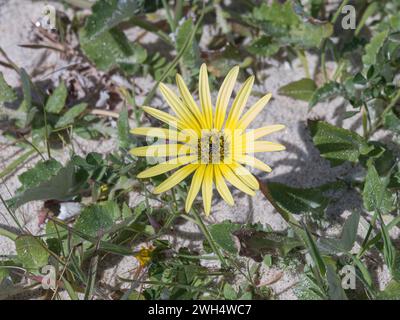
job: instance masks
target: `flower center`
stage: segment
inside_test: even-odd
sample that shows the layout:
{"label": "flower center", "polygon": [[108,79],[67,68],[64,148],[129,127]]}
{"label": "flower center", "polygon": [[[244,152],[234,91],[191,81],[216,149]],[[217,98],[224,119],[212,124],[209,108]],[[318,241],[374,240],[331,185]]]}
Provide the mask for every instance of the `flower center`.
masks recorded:
{"label": "flower center", "polygon": [[198,140],[198,159],[200,163],[205,164],[216,164],[223,163],[228,154],[229,146],[226,136],[223,131],[214,129],[207,131],[203,130],[201,136]]}

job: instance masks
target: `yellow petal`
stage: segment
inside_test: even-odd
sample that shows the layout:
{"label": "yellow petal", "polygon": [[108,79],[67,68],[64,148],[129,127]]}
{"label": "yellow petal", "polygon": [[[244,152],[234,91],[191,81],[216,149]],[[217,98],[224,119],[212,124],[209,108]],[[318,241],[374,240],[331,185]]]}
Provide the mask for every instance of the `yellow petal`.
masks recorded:
{"label": "yellow petal", "polygon": [[252,130],[249,131],[244,134],[244,140],[256,140],[267,135],[281,130],[285,128],[285,126],[281,124],[275,124],[277,125],[272,125],[266,126]]}
{"label": "yellow petal", "polygon": [[207,167],[205,171],[204,178],[202,186],[202,193],[204,206],[204,210],[207,217],[210,214],[211,208],[213,184],[213,165],[209,164]]}
{"label": "yellow petal", "polygon": [[260,170],[267,172],[271,172],[272,170],[268,165],[256,158],[248,155],[243,155],[235,157],[235,160],[239,162],[240,163],[248,165]]}
{"label": "yellow petal", "polygon": [[135,135],[141,135],[151,137],[156,137],[160,139],[167,140],[185,142],[188,138],[183,134],[177,131],[168,129],[152,127],[141,127],[139,128],[133,128],[130,132]]}
{"label": "yellow petal", "polygon": [[257,180],[250,172],[250,171],[238,163],[236,162],[229,166],[240,180],[241,180],[252,189],[257,190],[259,189],[259,184]]}
{"label": "yellow petal", "polygon": [[191,114],[187,108],[178,97],[175,93],[164,84],[160,83],[159,87],[162,94],[165,99],[171,108],[177,115],[179,120],[183,122],[187,128],[191,128],[200,131],[200,127],[198,123]]}
{"label": "yellow petal", "polygon": [[250,194],[248,195],[254,196],[255,192],[239,179],[231,169],[226,165],[221,165],[218,167],[220,167],[222,174],[226,180],[238,189],[245,193]]}
{"label": "yellow petal", "polygon": [[197,105],[189,91],[182,77],[178,74],[176,76],[176,82],[182,98],[185,104],[200,124],[202,128],[206,128],[206,122]]}
{"label": "yellow petal", "polygon": [[179,183],[183,180],[195,170],[197,169],[199,165],[189,164],[180,169],[175,172],[168,178],[155,188],[153,192],[157,194],[164,192],[170,189]]}
{"label": "yellow petal", "polygon": [[233,102],[232,107],[229,113],[226,125],[226,128],[234,128],[244,109],[252,88],[254,81],[254,76],[250,76],[245,82],[240,89],[238,93]]}
{"label": "yellow petal", "polygon": [[254,143],[252,147],[246,149],[246,153],[266,152],[279,151],[285,150],[287,148],[281,144],[273,142],[265,141],[254,141]]}
{"label": "yellow petal", "polygon": [[142,157],[164,157],[166,156],[173,157],[190,153],[190,148],[188,145],[174,144],[156,144],[156,145],[137,147],[130,150],[130,153],[135,156]]}
{"label": "yellow petal", "polygon": [[218,95],[216,103],[216,109],[215,122],[214,127],[217,129],[221,129],[223,125],[225,118],[227,108],[237,77],[239,70],[239,66],[234,66],[236,67],[232,68],[224,80],[220,89]]}
{"label": "yellow petal", "polygon": [[243,130],[247,128],[248,126],[257,116],[263,109],[270,99],[272,95],[271,94],[267,94],[256,102],[244,115],[239,121],[237,128],[241,129]]}
{"label": "yellow petal", "polygon": [[197,160],[197,156],[193,156],[183,156],[172,159],[156,165],[143,171],[136,176],[139,178],[147,178],[159,175],[177,168],[181,166],[192,162]]}
{"label": "yellow petal", "polygon": [[203,179],[206,167],[206,165],[200,165],[194,174],[192,180],[190,188],[187,197],[185,205],[185,212],[189,212],[196,197],[200,189]]}
{"label": "yellow petal", "polygon": [[155,118],[167,124],[172,127],[180,129],[184,129],[185,125],[179,120],[175,117],[167,113],[151,107],[143,106],[143,110]]}
{"label": "yellow petal", "polygon": [[221,196],[230,206],[234,206],[234,200],[230,191],[226,184],[218,165],[214,165],[214,173],[216,188]]}
{"label": "yellow petal", "polygon": [[200,69],[199,82],[199,89],[200,103],[203,115],[206,121],[207,127],[209,129],[211,129],[213,125],[212,118],[212,107],[211,96],[209,86],[207,68],[206,64],[203,63]]}

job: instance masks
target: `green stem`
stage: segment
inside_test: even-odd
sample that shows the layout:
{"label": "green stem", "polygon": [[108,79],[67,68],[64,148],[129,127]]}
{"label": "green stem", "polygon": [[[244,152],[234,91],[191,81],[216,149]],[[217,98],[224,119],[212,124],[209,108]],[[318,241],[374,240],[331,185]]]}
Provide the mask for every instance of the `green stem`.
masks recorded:
{"label": "green stem", "polygon": [[331,21],[332,24],[334,24],[337,20],[341,12],[343,7],[348,4],[349,0],[344,0],[336,11]]}
{"label": "green stem", "polygon": [[362,120],[363,134],[364,138],[367,138],[368,136],[368,110],[366,106],[367,105],[363,105],[361,109],[362,113]]}
{"label": "green stem", "polygon": [[178,0],[176,1],[175,10],[175,25],[178,25],[180,18],[181,20],[183,10],[184,2],[184,0]]}
{"label": "green stem", "polygon": [[323,73],[325,83],[329,81],[326,65],[326,38],[323,42],[322,48],[321,51],[321,65]]}
{"label": "green stem", "polygon": [[21,224],[17,218],[15,214],[9,207],[4,199],[0,193],[0,200],[10,215],[12,217],[14,221],[21,231],[23,231],[24,230]]}
{"label": "green stem", "polygon": [[17,167],[21,165],[27,161],[29,157],[35,153],[35,151],[34,149],[30,149],[8,165],[1,173],[0,171],[0,180],[9,174],[12,173],[16,170]]}
{"label": "green stem", "polygon": [[67,3],[72,6],[82,9],[90,9],[92,7],[93,3],[86,0],[63,0]]}
{"label": "green stem", "polygon": [[335,73],[333,77],[333,81],[336,81],[341,74],[343,69],[344,68],[346,63],[345,62],[344,60],[340,60],[337,69],[336,68]]}
{"label": "green stem", "polygon": [[168,2],[166,0],[162,0],[162,3],[164,8],[166,12],[166,17],[171,30],[171,32],[175,32],[176,28],[175,22],[173,18],[172,17],[170,8]]}
{"label": "green stem", "polygon": [[369,137],[383,124],[384,118],[388,112],[392,111],[391,110],[396,104],[400,98],[400,91],[399,89],[396,95],[395,95],[389,104],[384,110],[379,118],[379,119],[372,127],[369,133]]}
{"label": "green stem", "polygon": [[51,154],[50,145],[48,139],[49,139],[49,135],[47,119],[47,113],[45,109],[45,107],[43,107],[44,120],[45,130],[45,143],[47,151],[48,158],[51,159],[52,159]]}
{"label": "green stem", "polygon": [[296,52],[298,56],[301,61],[307,78],[311,78],[308,61],[306,56],[304,50],[296,50]]}
{"label": "green stem", "polygon": [[371,220],[370,225],[365,238],[361,246],[361,249],[357,255],[357,257],[359,260],[366,251],[368,249],[367,246],[369,239],[375,225],[377,217],[377,213],[375,213]]}
{"label": "green stem", "polygon": [[164,41],[167,44],[173,47],[174,47],[174,44],[168,35],[150,23],[137,17],[133,17],[129,20],[133,25],[137,26],[143,29],[153,33],[160,37],[160,39]]}
{"label": "green stem", "polygon": [[12,232],[0,227],[0,236],[3,236],[8,238],[14,241],[17,239],[18,235]]}
{"label": "green stem", "polygon": [[192,211],[193,211],[196,223],[199,227],[203,234],[207,240],[213,251],[218,257],[221,262],[222,266],[227,266],[225,259],[213,240],[211,235],[208,229],[201,218],[199,213],[196,208],[192,207]]}

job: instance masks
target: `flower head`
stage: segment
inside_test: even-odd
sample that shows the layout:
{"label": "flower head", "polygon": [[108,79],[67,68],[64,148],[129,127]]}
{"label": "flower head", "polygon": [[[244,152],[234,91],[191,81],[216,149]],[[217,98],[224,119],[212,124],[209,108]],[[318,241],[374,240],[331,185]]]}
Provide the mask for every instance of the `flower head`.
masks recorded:
{"label": "flower head", "polygon": [[243,113],[255,79],[252,75],[244,83],[237,94],[229,111],[228,106],[239,70],[238,66],[231,69],[224,81],[218,93],[215,110],[213,110],[208,79],[207,68],[204,63],[200,68],[199,83],[199,89],[200,109],[190,93],[181,76],[177,73],[176,80],[180,94],[180,98],[164,84],[160,84],[160,91],[167,102],[174,112],[175,116],[147,106],[143,107],[144,111],[163,122],[169,125],[169,129],[149,127],[138,128],[132,129],[133,134],[154,137],[165,142],[148,146],[135,148],[130,151],[134,156],[157,157],[166,157],[165,161],[145,170],[138,175],[139,178],[147,178],[159,175],[177,169],[168,178],[155,188],[154,193],[162,193],[172,188],[193,173],[192,179],[184,210],[189,211],[201,188],[205,213],[209,215],[211,208],[211,203],[214,183],[222,198],[231,206],[235,203],[226,181],[240,190],[252,196],[259,187],[258,181],[245,166],[249,166],[270,173],[272,168],[253,156],[254,153],[285,150],[284,145],[258,139],[284,128],[282,124],[265,126],[257,129],[245,130],[262,110],[271,97],[269,93],[257,101],[248,111]]}
{"label": "flower head", "polygon": [[143,247],[134,255],[135,257],[138,261],[141,267],[145,267],[151,260],[154,249],[151,245],[150,247]]}

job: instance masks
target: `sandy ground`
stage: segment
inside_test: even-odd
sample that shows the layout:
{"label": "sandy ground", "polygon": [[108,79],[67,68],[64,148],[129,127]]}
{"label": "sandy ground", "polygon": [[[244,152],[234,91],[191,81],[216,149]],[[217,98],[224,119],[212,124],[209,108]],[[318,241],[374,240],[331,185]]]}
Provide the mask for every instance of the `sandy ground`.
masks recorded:
{"label": "sandy ground", "polygon": [[[352,167],[348,165],[331,168],[328,162],[320,157],[318,151],[313,145],[306,126],[306,120],[310,118],[322,118],[331,123],[358,131],[360,126],[359,119],[343,120],[340,115],[344,113],[344,107],[336,108],[342,102],[338,100],[317,105],[310,113],[306,104],[277,94],[277,90],[283,85],[304,77],[304,72],[298,60],[292,65],[267,60],[265,65],[269,67],[260,72],[261,81],[254,86],[253,91],[261,93],[271,92],[274,97],[253,124],[253,127],[280,123],[286,125],[285,131],[273,134],[270,139],[284,144],[287,148],[287,152],[268,153],[262,154],[260,158],[273,167],[273,172],[269,175],[254,171],[259,178],[266,181],[275,181],[298,187],[308,187],[317,186],[348,174]],[[32,23],[40,14],[43,2],[0,0],[0,45],[18,65],[31,72],[43,63],[43,55],[48,54],[43,50],[20,49],[17,45],[28,41]],[[274,230],[283,230],[287,228],[286,223],[263,196],[260,192],[253,198],[237,193],[234,197],[236,202],[234,207],[228,207],[219,197],[214,197],[212,214],[208,223],[218,222],[228,219],[239,222],[259,222],[270,225]],[[299,280],[299,275],[293,270],[264,269],[263,274],[263,281],[267,282],[282,271],[283,277],[271,286],[281,299],[296,299],[291,287]],[[349,192],[330,206],[328,213],[339,226],[340,217],[346,217],[354,207],[359,207],[361,201],[355,193]],[[33,233],[39,232],[37,225],[37,213],[42,203],[34,202],[21,208],[18,213],[25,226]],[[107,153],[115,148],[115,140],[105,141],[89,141],[79,140],[73,143],[79,144],[78,152],[82,154],[91,150]],[[126,277],[126,272],[134,268],[135,262],[133,258],[125,258],[117,265],[109,268],[104,275],[106,283],[115,284],[116,274]],[[7,199],[19,185],[16,176],[39,160],[36,156],[1,183],[0,192]],[[192,225],[188,224],[179,227],[179,245],[190,245],[196,237]],[[12,161],[19,149],[14,147],[0,148],[0,171]],[[6,238],[0,237],[0,255],[14,253],[14,244]],[[14,86],[19,86],[18,76],[11,71],[0,66],[0,70],[4,73],[7,81]],[[4,207],[0,206],[0,224],[12,228],[13,224]],[[46,59],[46,63],[53,62],[62,66],[66,62],[59,59],[52,52]],[[138,78],[135,82],[144,88],[152,87],[151,79]],[[387,280],[387,273],[378,270],[381,287]],[[56,158],[66,161],[69,151],[57,154]],[[311,69],[315,69],[316,57],[309,56]],[[334,235],[339,229],[334,226],[328,232]],[[258,97],[254,96],[249,99],[249,105],[255,102]],[[161,99],[155,99],[153,105],[159,107]],[[0,143],[7,143],[6,138],[0,137]],[[138,96],[138,103],[145,98]]]}

